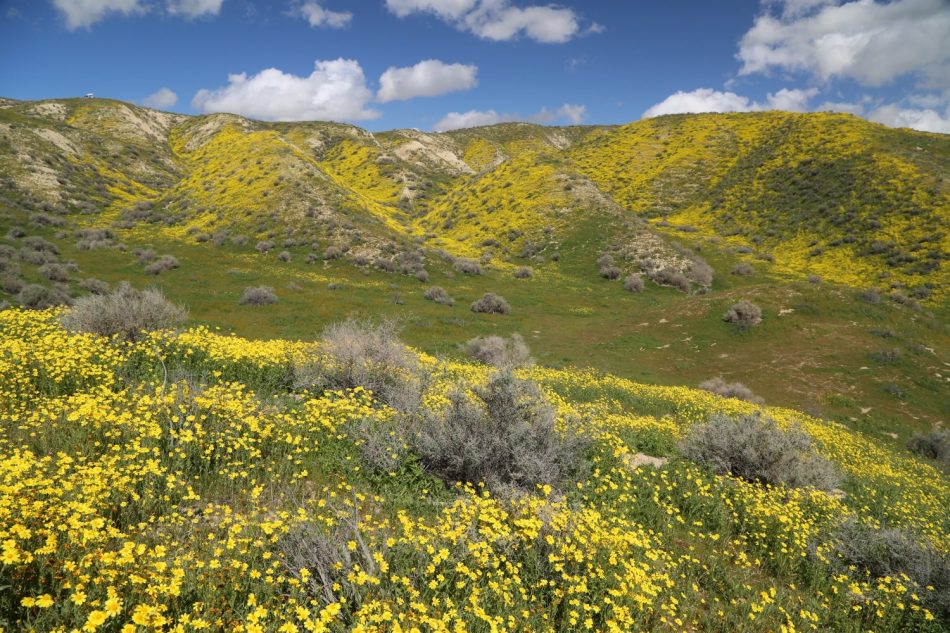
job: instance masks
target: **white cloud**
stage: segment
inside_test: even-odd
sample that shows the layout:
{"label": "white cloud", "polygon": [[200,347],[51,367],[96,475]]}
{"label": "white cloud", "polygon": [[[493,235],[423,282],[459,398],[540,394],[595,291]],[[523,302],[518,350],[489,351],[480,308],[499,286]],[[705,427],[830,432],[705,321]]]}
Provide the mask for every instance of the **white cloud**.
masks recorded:
{"label": "white cloud", "polygon": [[163,87],[158,90],[141,101],[147,107],[159,109],[165,109],[173,107],[177,103],[178,97],[176,93],[167,87]]}
{"label": "white cloud", "polygon": [[380,87],[377,97],[380,102],[411,99],[417,97],[432,97],[450,92],[470,89],[477,84],[477,65],[445,64],[442,60],[423,60],[411,67],[390,67],[380,76]]}
{"label": "white cloud", "polygon": [[367,86],[362,68],[356,60],[341,59],[316,61],[313,73],[304,77],[296,76],[274,68],[266,69],[250,77],[243,73],[229,75],[227,86],[213,90],[200,89],[192,101],[193,108],[203,112],[229,112],[256,118],[285,121],[302,120],[356,120],[377,118],[380,113],[367,107],[374,95]]}
{"label": "white cloud", "polygon": [[352,20],[353,14],[348,11],[334,11],[323,8],[320,2],[313,0],[309,0],[298,7],[293,13],[307,20],[311,27],[343,28],[349,25]]}
{"label": "white cloud", "polygon": [[[468,31],[482,38],[497,41],[508,41],[523,35],[538,42],[547,43],[562,43],[582,34],[579,16],[570,8],[554,5],[535,5],[523,7],[512,6],[509,0],[386,0],[386,7],[397,16],[404,17],[414,13],[431,13],[452,24],[458,29]],[[583,33],[598,33],[604,30],[601,25],[594,23]]]}
{"label": "white cloud", "polygon": [[767,106],[772,109],[795,112],[807,111],[807,102],[813,97],[818,94],[818,90],[814,88],[808,89],[793,89],[783,88],[777,92],[767,94]]}
{"label": "white cloud", "polygon": [[807,110],[807,102],[819,92],[815,89],[782,89],[775,93],[769,93],[764,103],[754,101],[744,96],[728,91],[724,92],[706,88],[702,88],[689,92],[679,91],[651,107],[643,113],[643,118],[670,114],[716,112],[742,112],[759,111],[773,109],[799,112]]}
{"label": "white cloud", "polygon": [[448,113],[432,127],[437,131],[444,131],[497,124],[507,122],[524,122],[548,124],[558,121],[564,121],[575,125],[580,123],[587,118],[586,105],[565,104],[553,111],[544,107],[533,115],[523,116],[517,114],[499,113],[493,109],[485,111],[471,110],[463,113],[455,112]]}
{"label": "white cloud", "polygon": [[444,19],[458,19],[473,8],[478,0],[386,0],[386,5],[389,11],[402,18],[417,12],[426,12],[435,14]]}
{"label": "white cloud", "polygon": [[889,104],[877,108],[868,114],[868,119],[893,127],[907,127],[922,131],[950,134],[950,106],[941,114],[933,109],[915,109],[903,108],[894,104]]}
{"label": "white cloud", "polygon": [[168,0],[167,7],[169,14],[174,15],[180,15],[188,19],[192,19],[206,15],[218,15],[224,0]]}
{"label": "white cloud", "polygon": [[950,45],[950,4],[945,0],[897,0],[882,4],[873,0],[854,0],[841,4],[816,0],[786,0],[767,4],[780,4],[785,10],[778,16],[766,13],[756,18],[753,26],[741,39],[737,57],[742,63],[739,75],[767,72],[774,69],[807,73],[823,81],[835,78],[849,78],[870,86],[882,85],[902,76],[916,76],[929,86],[950,86]]}
{"label": "white cloud", "polygon": [[145,12],[145,8],[140,0],[54,0],[53,4],[63,15],[66,21],[66,25],[69,30],[74,30],[78,28],[87,28],[112,13],[119,13],[127,16],[133,14]]}

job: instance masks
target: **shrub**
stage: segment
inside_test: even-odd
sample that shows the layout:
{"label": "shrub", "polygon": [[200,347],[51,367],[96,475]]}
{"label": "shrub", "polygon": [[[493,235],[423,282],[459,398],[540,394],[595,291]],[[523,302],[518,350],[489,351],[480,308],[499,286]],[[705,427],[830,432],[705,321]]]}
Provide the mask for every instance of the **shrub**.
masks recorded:
{"label": "shrub", "polygon": [[922,596],[924,605],[939,618],[950,622],[950,554],[939,551],[931,545],[920,541],[912,532],[901,528],[889,528],[877,529],[849,518],[834,531],[834,552],[836,565],[844,572],[853,567],[866,572],[875,578],[907,576],[917,587],[917,593]]}
{"label": "shrub", "polygon": [[670,286],[687,293],[689,292],[691,287],[688,278],[680,272],[669,268],[650,270],[647,275],[654,283],[664,286]]}
{"label": "shrub", "polygon": [[807,277],[807,280],[809,283],[817,285],[822,283],[822,277],[818,275],[812,274]]}
{"label": "shrub", "polygon": [[528,279],[533,277],[533,271],[530,267],[522,266],[517,268],[513,274],[515,278],[520,279]]}
{"label": "shrub", "polygon": [[454,300],[442,286],[432,286],[426,290],[424,295],[426,299],[444,305],[454,305]]}
{"label": "shrub", "polygon": [[0,289],[9,294],[16,294],[20,292],[26,284],[21,277],[19,277],[18,273],[4,273],[0,278]]}
{"label": "shrub", "polygon": [[37,236],[30,236],[23,239],[23,247],[36,251],[41,251],[51,253],[55,255],[59,255],[59,250],[55,245],[41,237]]}
{"label": "shrub", "polygon": [[48,263],[53,263],[57,261],[57,255],[52,252],[44,250],[36,250],[24,247],[19,250],[19,259],[24,263],[36,266],[41,266]]}
{"label": "shrub", "polygon": [[103,281],[93,278],[87,278],[82,280],[78,283],[79,287],[95,295],[102,295],[108,293],[109,289],[109,284]]}
{"label": "shrub", "polygon": [[254,248],[260,253],[266,253],[273,249],[275,245],[274,241],[267,240],[259,241]]}
{"label": "shrub", "polygon": [[598,268],[602,269],[607,267],[611,267],[615,265],[614,257],[608,253],[603,253],[597,260],[597,264]]}
{"label": "shrub", "polygon": [[881,301],[881,296],[878,290],[873,288],[869,288],[862,291],[857,294],[858,299],[867,303],[872,304],[879,304]]}
{"label": "shrub", "polygon": [[246,287],[239,301],[240,305],[252,305],[257,306],[277,303],[278,298],[271,287],[267,286],[259,286],[255,287]]}
{"label": "shrub", "polygon": [[337,246],[330,245],[326,248],[322,257],[326,260],[332,260],[340,258],[343,254],[342,250]]}
{"label": "shrub", "polygon": [[630,274],[624,281],[623,288],[629,292],[638,293],[643,291],[645,286],[643,279],[640,275],[634,274]]}
{"label": "shrub", "polygon": [[370,391],[381,401],[398,410],[414,410],[419,406],[426,376],[419,366],[417,356],[399,340],[395,324],[389,320],[378,324],[350,319],[330,326],[324,332],[320,347],[321,355],[297,363],[295,367],[295,383],[298,388],[319,388],[350,389],[361,387]]}
{"label": "shrub", "polygon": [[689,278],[700,286],[707,287],[711,285],[714,277],[714,269],[706,262],[702,259],[697,257],[691,262],[689,272]]}
{"label": "shrub", "polygon": [[140,264],[144,265],[149,263],[156,259],[158,255],[154,250],[150,248],[144,249],[135,249],[133,252],[137,259]]}
{"label": "shrub", "polygon": [[67,282],[69,279],[69,272],[65,266],[57,263],[48,263],[39,267],[38,271],[42,276],[51,281],[62,282]]}
{"label": "shrub", "polygon": [[465,258],[457,258],[454,263],[454,269],[458,272],[468,275],[480,275],[482,271],[481,265],[477,261]]}
{"label": "shrub", "polygon": [[723,315],[722,320],[739,326],[743,328],[748,328],[759,324],[762,320],[762,313],[760,308],[753,303],[747,300],[741,300],[731,306],[729,310]]}
{"label": "shrub", "polygon": [[477,313],[497,314],[506,315],[510,313],[511,309],[507,301],[502,296],[489,292],[484,294],[481,298],[472,303],[471,310]]}
{"label": "shrub", "polygon": [[741,276],[748,276],[754,274],[754,268],[750,264],[742,262],[744,263],[739,263],[734,266],[731,271],[731,274]]}
{"label": "shrub", "polygon": [[601,267],[599,273],[602,278],[609,280],[615,280],[619,278],[622,273],[621,269],[615,266],[608,266],[604,267]]}
{"label": "shrub", "polygon": [[180,265],[179,261],[174,256],[168,255],[164,255],[159,258],[148,265],[144,269],[147,274],[152,274],[157,275],[162,273],[179,267]]}
{"label": "shrub", "polygon": [[450,393],[448,408],[438,412],[428,411],[412,436],[412,444],[423,468],[448,482],[484,483],[496,493],[512,489],[530,491],[543,484],[558,487],[578,470],[588,443],[575,432],[576,425],[568,424],[567,435],[561,436],[555,429],[555,411],[542,397],[536,384],[517,379],[509,368],[493,374],[486,385],[473,389],[478,402],[471,401],[462,388]]}
{"label": "shrub", "polygon": [[6,234],[7,239],[16,239],[26,236],[26,231],[22,227],[16,226],[12,226]]}
{"label": "shrub", "polygon": [[950,463],[950,430],[938,427],[934,427],[932,430],[926,433],[916,433],[909,441],[907,446],[910,451],[918,455],[945,463]]}
{"label": "shrub", "polygon": [[520,367],[531,363],[530,351],[520,334],[514,332],[509,339],[494,335],[473,338],[464,345],[467,355],[483,363],[497,367]]}
{"label": "shrub", "polygon": [[87,332],[103,336],[116,336],[122,340],[129,341],[142,340],[144,332],[172,329],[184,322],[187,317],[187,311],[181,306],[166,299],[159,290],[152,288],[141,290],[134,289],[126,282],[122,282],[113,292],[102,295],[87,295],[76,300],[74,305],[61,319],[63,326],[68,330],[75,332]]}
{"label": "shrub", "polygon": [[34,309],[44,309],[60,305],[69,305],[72,301],[68,294],[57,288],[52,288],[36,284],[30,284],[23,287],[16,295],[16,300],[21,306]]}
{"label": "shrub", "polygon": [[278,255],[278,260],[282,262],[290,262],[291,260],[291,255],[289,251],[283,250],[285,251],[281,251]]}
{"label": "shrub", "polygon": [[797,427],[782,431],[771,418],[762,418],[756,414],[732,418],[721,415],[714,416],[706,423],[693,427],[680,445],[683,455],[687,458],[706,465],[718,474],[728,474],[742,479],[776,485],[781,484],[791,487],[811,486],[818,489],[831,490],[839,485],[840,475],[832,463],[812,452],[811,438]]}
{"label": "shrub", "polygon": [[757,404],[763,404],[764,400],[755,394],[746,386],[740,382],[728,383],[721,377],[716,377],[703,382],[698,385],[699,389],[705,390],[727,398],[733,398]]}
{"label": "shrub", "polygon": [[898,362],[900,358],[900,350],[897,348],[883,348],[870,354],[870,359],[881,365],[892,365]]}

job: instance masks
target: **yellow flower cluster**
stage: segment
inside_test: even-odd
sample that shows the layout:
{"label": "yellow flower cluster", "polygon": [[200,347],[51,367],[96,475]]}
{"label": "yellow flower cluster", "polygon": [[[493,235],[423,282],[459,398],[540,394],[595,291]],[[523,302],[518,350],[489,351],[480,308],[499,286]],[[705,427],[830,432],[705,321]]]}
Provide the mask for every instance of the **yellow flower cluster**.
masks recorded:
{"label": "yellow flower cluster", "polygon": [[[588,468],[561,490],[541,485],[534,492],[495,497],[479,484],[444,485],[410,459],[393,473],[373,473],[361,464],[360,425],[382,423],[393,415],[366,391],[294,392],[285,379],[294,359],[315,352],[312,345],[287,341],[248,341],[201,328],[127,344],[61,330],[57,311],[6,311],[0,313],[0,581],[0,625],[5,630],[68,631],[453,631],[811,630],[938,631],[942,625],[925,606],[928,590],[903,577],[872,578],[830,565],[830,531],[847,516],[915,529],[943,550],[950,549],[950,491],[946,475],[836,425],[787,410],[768,410],[781,424],[800,424],[849,477],[843,500],[812,489],[786,490],[714,475],[675,456],[676,439],[714,412],[745,413],[756,407],[691,389],[649,386],[595,373],[534,367],[521,370],[522,377],[537,381],[563,422],[580,419],[592,440]],[[486,367],[421,358],[436,376],[424,402],[437,409],[454,383],[484,380]],[[636,451],[672,456],[661,468],[630,466]]]}

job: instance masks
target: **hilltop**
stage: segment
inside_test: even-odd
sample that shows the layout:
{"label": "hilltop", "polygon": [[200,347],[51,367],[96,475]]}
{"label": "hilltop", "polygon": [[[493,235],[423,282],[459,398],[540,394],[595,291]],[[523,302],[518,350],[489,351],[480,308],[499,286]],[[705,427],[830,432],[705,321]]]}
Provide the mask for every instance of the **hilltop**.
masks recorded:
{"label": "hilltop", "polygon": [[[946,418],[947,278],[950,137],[888,128],[846,114],[769,112],[665,116],[618,126],[553,127],[513,123],[441,133],[401,130],[377,133],[337,122],[265,123],[227,114],[183,116],[104,99],[0,100],[0,197],[3,298],[12,303],[59,303],[124,279],[137,286],[156,285],[189,307],[195,320],[244,335],[314,339],[325,325],[349,314],[397,316],[408,341],[430,353],[457,357],[459,344],[478,334],[522,332],[544,365],[590,367],[664,385],[694,385],[718,375],[745,383],[768,402],[833,417],[882,441],[902,443],[911,433]],[[722,322],[721,315],[742,298],[763,308],[762,325],[745,332]],[[486,292],[498,293],[512,305],[508,316],[473,314],[469,306]],[[279,302],[265,306],[238,305],[245,287],[270,285]],[[427,300],[425,292],[437,284],[455,301],[453,306]]]}

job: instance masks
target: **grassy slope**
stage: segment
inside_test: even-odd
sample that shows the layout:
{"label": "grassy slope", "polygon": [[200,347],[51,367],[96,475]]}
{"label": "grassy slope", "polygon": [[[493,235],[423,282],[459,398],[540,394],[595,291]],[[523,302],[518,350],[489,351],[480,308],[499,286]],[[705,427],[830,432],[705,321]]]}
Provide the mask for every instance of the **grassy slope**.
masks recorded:
{"label": "grassy slope", "polygon": [[[942,288],[945,271],[914,274],[921,250],[946,250],[946,236],[933,243],[920,240],[946,232],[946,184],[938,180],[950,157],[950,145],[944,137],[889,130],[849,117],[766,113],[749,115],[666,117],[617,128],[548,128],[515,124],[455,132],[439,137],[479,174],[460,174],[447,166],[413,163],[396,156],[408,137],[393,132],[374,137],[352,126],[329,124],[260,124],[222,115],[170,122],[170,137],[165,145],[128,130],[129,119],[115,115],[113,102],[70,101],[65,122],[42,120],[80,144],[89,158],[60,157],[55,147],[38,141],[29,148],[60,173],[68,161],[70,192],[109,212],[77,218],[76,223],[95,224],[117,217],[137,199],[159,198],[188,221],[179,225],[141,224],[118,234],[131,248],[148,244],[180,258],[183,267],[157,278],[144,275],[132,256],[111,251],[77,252],[69,240],[55,240],[88,276],[162,285],[170,295],[188,304],[195,318],[248,335],[312,338],[327,323],[349,313],[402,315],[407,339],[430,352],[456,354],[456,344],[480,333],[522,331],[543,363],[594,367],[661,384],[693,384],[717,374],[745,382],[773,403],[821,411],[867,430],[905,433],[947,417],[945,377],[947,307],[941,289],[928,305],[935,319],[894,304],[872,306],[856,301],[848,287],[802,283],[806,271],[858,285],[884,284],[889,254],[915,252],[916,262],[901,262],[892,275],[913,286],[926,282]],[[595,259],[606,243],[625,243],[631,236],[618,215],[626,209],[672,222],[653,229],[699,248],[718,273],[710,295],[688,296],[653,286],[636,297],[597,277]],[[450,267],[430,256],[431,283],[444,285],[458,301],[453,309],[423,300],[423,285],[411,278],[358,269],[339,261],[305,265],[306,247],[290,247],[295,259],[286,265],[252,251],[256,239],[292,237],[321,250],[330,243],[399,243],[427,231],[436,237],[429,243],[469,257],[494,250],[497,264],[482,277],[451,276]],[[823,254],[806,256],[814,247],[797,227],[814,224],[815,191],[855,211],[821,230]],[[750,298],[765,308],[765,324],[748,334],[736,333],[717,318],[736,298]],[[533,280],[514,280],[510,273],[526,241],[563,254],[561,261],[538,266]],[[276,286],[282,302],[261,311],[235,305],[244,286],[263,283]],[[485,291],[498,291],[514,305],[514,314],[504,318],[473,315],[467,305]],[[189,232],[226,229],[251,235],[248,247],[197,245]],[[860,243],[828,244],[849,231],[865,242],[884,236],[894,243],[871,257],[850,257]],[[36,126],[27,103],[0,112],[0,121]],[[615,208],[580,194],[588,177],[620,204]],[[886,346],[904,350],[896,365],[878,366],[867,355]],[[13,210],[2,225],[23,224],[38,201],[21,198],[23,210]],[[730,250],[745,245],[774,254],[774,266]],[[758,272],[747,279],[726,274],[737,261],[751,261]],[[909,200],[920,204],[921,215],[905,216],[900,205]],[[409,183],[418,190],[415,198],[401,201],[399,191]],[[890,329],[898,338],[885,340],[869,331]],[[142,186],[126,174],[153,173]],[[884,389],[892,383],[906,394],[901,400]],[[688,223],[699,231],[684,234],[673,227]],[[343,282],[345,290],[328,290],[329,282]],[[122,105],[143,118],[149,111]],[[888,205],[873,207],[879,194]],[[890,228],[872,229],[872,219]],[[911,216],[911,230],[900,226]]]}
{"label": "grassy slope", "polygon": [[[213,629],[275,630],[284,623],[315,629],[396,630],[391,622],[434,630],[496,630],[729,630],[940,631],[942,624],[920,610],[921,590],[898,579],[834,573],[825,560],[836,526],[849,518],[911,529],[944,551],[949,547],[948,474],[906,453],[829,422],[778,408],[766,412],[784,424],[800,424],[814,439],[816,449],[846,475],[843,498],[816,491],[763,486],[713,474],[677,456],[676,440],[711,413],[748,414],[758,407],[691,389],[648,386],[610,376],[534,367],[519,374],[540,384],[562,417],[581,415],[593,441],[588,457],[593,465],[560,494],[541,488],[510,499],[443,485],[409,458],[392,472],[370,472],[360,458],[359,419],[384,432],[392,412],[358,393],[286,392],[287,358],[320,351],[282,340],[245,340],[193,329],[124,348],[97,337],[66,335],[50,313],[7,311],[0,314],[0,389],[0,507],[10,526],[4,542],[0,623],[14,630],[80,626],[104,610],[110,628],[131,620],[140,625],[206,624]],[[294,575],[303,563],[288,556],[286,535],[304,529],[343,551],[343,571],[329,571],[348,601],[324,603],[323,594]],[[465,362],[442,365],[429,394],[436,403],[456,383],[482,382],[488,369]],[[626,462],[638,450],[670,458],[662,468],[633,470]],[[55,608],[31,602],[48,595]]]}

